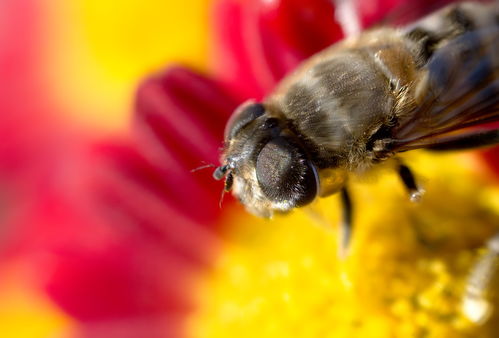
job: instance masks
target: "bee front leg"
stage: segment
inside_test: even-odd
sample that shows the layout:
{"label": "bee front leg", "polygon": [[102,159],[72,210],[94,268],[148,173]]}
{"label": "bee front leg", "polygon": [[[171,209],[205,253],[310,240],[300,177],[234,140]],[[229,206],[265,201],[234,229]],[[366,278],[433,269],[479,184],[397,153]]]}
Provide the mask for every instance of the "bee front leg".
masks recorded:
{"label": "bee front leg", "polygon": [[398,168],[398,173],[402,181],[409,193],[410,199],[411,201],[415,202],[419,201],[424,191],[418,187],[414,176],[410,168],[400,162]]}
{"label": "bee front leg", "polygon": [[340,257],[345,257],[347,256],[352,230],[352,219],[353,211],[352,202],[350,198],[349,193],[345,187],[340,192],[341,196],[342,208],[342,217],[340,225],[339,247],[339,251]]}

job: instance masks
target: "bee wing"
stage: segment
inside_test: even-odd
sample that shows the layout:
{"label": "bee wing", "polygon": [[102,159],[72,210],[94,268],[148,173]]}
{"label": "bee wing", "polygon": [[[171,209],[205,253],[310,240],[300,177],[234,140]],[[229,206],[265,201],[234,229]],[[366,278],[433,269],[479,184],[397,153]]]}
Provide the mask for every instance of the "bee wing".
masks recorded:
{"label": "bee wing", "polygon": [[465,33],[451,41],[434,53],[424,68],[425,74],[420,81],[415,90],[415,108],[404,116],[399,118],[398,123],[391,129],[390,138],[386,150],[397,152],[426,147],[437,144],[440,138],[445,139],[449,133],[473,126],[481,125],[490,122],[499,121],[499,25]]}

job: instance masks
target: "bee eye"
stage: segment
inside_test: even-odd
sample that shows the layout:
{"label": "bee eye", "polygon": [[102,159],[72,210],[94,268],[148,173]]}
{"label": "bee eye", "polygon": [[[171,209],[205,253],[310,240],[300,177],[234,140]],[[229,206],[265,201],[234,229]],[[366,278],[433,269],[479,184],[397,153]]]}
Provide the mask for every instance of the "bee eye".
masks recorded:
{"label": "bee eye", "polygon": [[315,170],[310,162],[306,158],[299,147],[293,144],[283,137],[279,137],[271,140],[264,146],[257,157],[256,166],[256,174],[259,185],[263,193],[272,201],[289,203],[290,207],[302,206],[308,204],[316,197],[318,190],[318,180],[316,176]]}
{"label": "bee eye", "polygon": [[233,138],[241,129],[254,120],[265,113],[265,109],[263,105],[250,100],[244,103],[240,106],[236,110],[232,115],[226,125],[224,133],[224,139],[229,140]]}

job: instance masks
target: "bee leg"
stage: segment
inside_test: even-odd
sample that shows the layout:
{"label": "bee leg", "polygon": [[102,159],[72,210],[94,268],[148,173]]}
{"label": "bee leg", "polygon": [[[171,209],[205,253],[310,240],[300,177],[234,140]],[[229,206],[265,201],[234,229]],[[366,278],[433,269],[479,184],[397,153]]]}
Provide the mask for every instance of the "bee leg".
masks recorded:
{"label": "bee leg", "polygon": [[407,189],[409,193],[410,199],[411,201],[415,202],[419,201],[423,193],[423,190],[419,188],[417,184],[414,176],[411,170],[404,164],[400,163],[398,169],[398,173],[403,183]]}
{"label": "bee leg", "polygon": [[351,200],[348,192],[346,188],[342,188],[341,192],[342,212],[342,219],[340,225],[339,249],[340,257],[346,257],[348,250],[351,237],[352,229],[352,219],[353,209]]}
{"label": "bee leg", "polygon": [[477,131],[473,131],[465,134],[453,136],[445,137],[435,140],[435,142],[427,147],[427,149],[435,151],[440,151],[463,150],[494,145],[499,143],[499,130],[479,130]]}
{"label": "bee leg", "polygon": [[488,241],[484,252],[474,264],[470,272],[462,304],[463,313],[474,323],[480,324],[486,321],[490,316],[493,309],[493,297],[495,294],[495,288],[499,279],[499,232]]}

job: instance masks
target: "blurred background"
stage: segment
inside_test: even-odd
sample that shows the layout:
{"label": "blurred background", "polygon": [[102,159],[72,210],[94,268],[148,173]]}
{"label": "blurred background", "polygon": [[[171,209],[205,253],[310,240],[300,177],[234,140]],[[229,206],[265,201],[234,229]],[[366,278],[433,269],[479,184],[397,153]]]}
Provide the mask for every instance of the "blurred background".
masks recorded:
{"label": "blurred background", "polygon": [[[192,0],[185,2],[162,0],[71,0],[0,0],[0,338],[77,338],[251,337],[496,337],[497,325],[492,321],[477,324],[461,313],[460,306],[469,271],[483,250],[484,242],[497,231],[499,212],[498,162],[497,149],[457,155],[411,154],[407,157],[428,192],[420,207],[409,203],[396,175],[383,172],[375,177],[353,182],[354,198],[361,206],[350,259],[343,261],[337,257],[338,200],[334,196],[313,206],[312,212],[302,210],[269,223],[249,215],[228,195],[219,208],[221,185],[211,179],[211,170],[190,171],[200,166],[217,163],[225,121],[238,104],[248,98],[261,98],[298,62],[344,37],[332,0]],[[435,8],[433,1],[380,0],[351,2],[363,28],[391,19],[403,23]]]}
{"label": "blurred background", "polygon": [[[134,281],[136,271],[127,280],[127,266],[108,269],[91,260],[113,256],[104,254],[103,249],[117,252],[108,265],[116,266],[124,255],[110,235],[97,234],[98,230],[77,209],[75,199],[86,199],[80,189],[85,180],[88,145],[105,138],[128,138],[137,87],[145,77],[173,62],[204,70],[207,63],[208,28],[210,0],[199,0],[182,3],[174,1],[146,1],[126,0],[122,2],[93,0],[71,1],[3,0],[0,4],[0,128],[1,132],[0,159],[1,238],[0,245],[0,329],[2,337],[70,337],[87,335],[79,327],[79,322],[92,321],[96,323],[88,336],[93,337],[152,337],[158,334],[140,330],[146,323],[136,323],[139,333],[128,330],[98,328],[103,319],[113,321],[124,318],[144,317],[140,304],[150,304],[151,300],[126,302],[121,299],[131,290],[116,290],[120,284],[136,290],[142,286],[145,291],[157,287]],[[50,283],[60,279],[62,284],[76,284],[70,291]],[[75,263],[81,268],[81,272],[63,272]],[[154,291],[146,291],[140,297],[153,297]],[[53,301],[62,300],[64,310]],[[160,326],[172,326],[166,322]]]}
{"label": "blurred background", "polygon": [[76,121],[78,125],[94,129],[117,130],[128,125],[135,90],[140,80],[148,74],[161,69],[171,62],[179,62],[200,68],[206,67],[208,37],[209,1],[191,1],[181,6],[169,1],[124,1],[118,6],[112,2],[87,0],[69,2],[63,1],[36,2],[26,1],[2,1],[2,38],[5,56],[11,58],[8,71],[13,73],[17,69],[18,81],[30,87],[53,106],[54,112]]}

